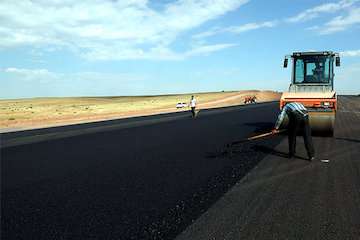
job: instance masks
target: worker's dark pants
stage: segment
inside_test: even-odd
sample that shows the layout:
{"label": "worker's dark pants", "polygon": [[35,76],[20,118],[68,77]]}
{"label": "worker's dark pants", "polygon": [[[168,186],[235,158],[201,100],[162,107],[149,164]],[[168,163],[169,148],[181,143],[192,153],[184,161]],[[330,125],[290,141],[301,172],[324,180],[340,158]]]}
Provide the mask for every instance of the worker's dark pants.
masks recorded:
{"label": "worker's dark pants", "polygon": [[296,113],[290,113],[289,116],[288,136],[289,144],[289,156],[291,157],[295,154],[296,146],[296,137],[297,133],[301,128],[304,141],[304,142],[307,152],[309,158],[310,158],[314,156],[314,149],[311,134],[311,128],[310,128],[308,115],[304,116],[300,114]]}
{"label": "worker's dark pants", "polygon": [[191,111],[193,119],[195,116],[195,107],[191,107]]}

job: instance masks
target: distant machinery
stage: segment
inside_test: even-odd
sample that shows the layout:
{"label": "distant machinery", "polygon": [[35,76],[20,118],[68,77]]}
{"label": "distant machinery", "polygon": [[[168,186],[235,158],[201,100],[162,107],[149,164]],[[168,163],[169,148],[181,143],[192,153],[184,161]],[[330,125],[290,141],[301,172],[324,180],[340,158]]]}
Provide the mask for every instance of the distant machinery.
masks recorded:
{"label": "distant machinery", "polygon": [[244,99],[244,104],[255,103],[257,102],[257,100],[256,96],[246,96]]}

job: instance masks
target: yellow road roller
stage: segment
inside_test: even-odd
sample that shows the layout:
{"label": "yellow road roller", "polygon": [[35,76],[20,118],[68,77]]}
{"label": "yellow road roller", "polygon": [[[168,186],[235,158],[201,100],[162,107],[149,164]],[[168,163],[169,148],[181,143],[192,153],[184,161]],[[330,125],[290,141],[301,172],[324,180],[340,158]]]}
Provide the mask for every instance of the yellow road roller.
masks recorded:
{"label": "yellow road roller", "polygon": [[334,88],[334,61],[336,66],[340,66],[340,58],[339,54],[331,51],[325,51],[321,52],[295,52],[291,55],[285,56],[284,63],[284,68],[286,68],[288,64],[288,59],[292,58],[292,68],[291,83],[287,92],[283,92],[280,101],[280,110],[284,107],[286,103],[293,102],[300,102],[308,109],[310,124],[313,133],[322,135],[333,136],[337,106],[337,97]]}

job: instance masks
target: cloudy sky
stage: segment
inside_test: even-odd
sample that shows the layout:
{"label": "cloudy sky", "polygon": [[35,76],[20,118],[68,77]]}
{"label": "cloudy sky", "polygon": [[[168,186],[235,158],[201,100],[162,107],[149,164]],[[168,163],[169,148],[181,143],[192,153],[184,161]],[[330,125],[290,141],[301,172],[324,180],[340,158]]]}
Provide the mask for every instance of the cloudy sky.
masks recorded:
{"label": "cloudy sky", "polygon": [[259,0],[180,0],[176,1],[162,0],[82,0],[0,0],[0,98],[10,98],[60,96],[141,95],[210,91],[256,89],[286,90],[289,84],[290,69],[282,69],[283,56],[294,51],[329,50],[340,52],[342,57],[342,66],[336,69],[336,87],[341,94],[360,93],[360,0],[350,0],[319,1],[311,0],[279,0],[275,1]]}

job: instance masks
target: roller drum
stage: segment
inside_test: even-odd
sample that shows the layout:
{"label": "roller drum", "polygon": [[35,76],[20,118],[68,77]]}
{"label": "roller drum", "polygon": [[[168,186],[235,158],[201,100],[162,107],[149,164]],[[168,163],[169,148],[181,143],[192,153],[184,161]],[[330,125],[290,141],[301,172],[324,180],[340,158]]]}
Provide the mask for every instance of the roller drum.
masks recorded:
{"label": "roller drum", "polygon": [[[309,112],[309,123],[312,130],[312,133],[315,135],[329,136],[333,136],[334,131],[335,119],[335,112],[317,112],[313,111],[315,112]],[[281,127],[282,128],[287,128],[288,122],[288,117],[286,116]]]}
{"label": "roller drum", "polygon": [[309,114],[309,119],[311,128],[313,132],[319,134],[324,135],[328,135],[332,136],[334,131],[335,119],[335,113],[333,112],[312,112],[310,113]]}

